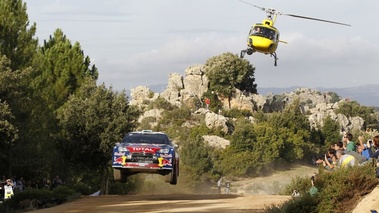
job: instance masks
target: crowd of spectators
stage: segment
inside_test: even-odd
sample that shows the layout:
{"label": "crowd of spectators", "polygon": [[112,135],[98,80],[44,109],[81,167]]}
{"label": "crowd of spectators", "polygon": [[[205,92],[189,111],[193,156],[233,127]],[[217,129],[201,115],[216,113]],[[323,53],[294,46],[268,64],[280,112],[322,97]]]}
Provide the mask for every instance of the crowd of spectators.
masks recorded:
{"label": "crowd of spectators", "polygon": [[2,175],[0,181],[0,202],[2,202],[7,199],[9,199],[15,194],[20,193],[26,190],[37,189],[52,189],[58,187],[58,186],[63,184],[62,180],[57,176],[51,181],[45,178],[44,178],[39,181],[35,181],[37,180],[33,179],[26,181],[24,179],[21,175],[21,177],[13,176],[12,178],[8,178],[7,179],[5,175]]}
{"label": "crowd of spectators", "polygon": [[327,171],[332,171],[338,168],[346,168],[356,166],[360,166],[365,164],[371,161],[376,167],[376,175],[379,179],[379,165],[378,161],[379,153],[379,134],[378,134],[367,140],[362,136],[358,136],[358,143],[354,142],[352,133],[346,132],[343,137],[342,141],[332,144],[325,155],[316,160],[316,163],[323,166]]}

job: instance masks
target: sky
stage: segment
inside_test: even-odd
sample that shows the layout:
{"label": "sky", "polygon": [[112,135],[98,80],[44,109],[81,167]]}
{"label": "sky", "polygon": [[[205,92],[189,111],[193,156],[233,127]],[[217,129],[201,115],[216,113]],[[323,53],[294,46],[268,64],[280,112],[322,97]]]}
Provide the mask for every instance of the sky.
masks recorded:
{"label": "sky", "polygon": [[[203,64],[211,57],[227,52],[239,54],[242,49],[246,49],[246,38],[251,26],[262,21],[266,16],[265,12],[236,0],[25,0],[30,22],[37,24],[37,36],[41,45],[59,27],[72,42],[79,42],[84,52],[99,69],[98,83],[102,83],[117,90],[128,90],[137,86],[146,86],[166,84],[170,73],[178,73],[184,76],[186,68],[198,64]],[[296,18],[282,15],[278,16],[275,26],[280,32],[280,38],[289,44],[281,43],[276,51],[279,59],[277,68],[273,66],[274,60],[268,55],[257,53],[245,56],[256,69],[255,76],[258,87],[273,87],[284,88],[293,86],[315,88],[344,88],[370,84],[379,84],[379,45],[375,14],[379,8],[379,1],[375,0],[350,0],[315,0],[311,1],[291,0],[282,1],[268,0],[244,0],[255,5],[268,8],[274,8],[279,12],[330,20],[350,24],[350,27]]]}

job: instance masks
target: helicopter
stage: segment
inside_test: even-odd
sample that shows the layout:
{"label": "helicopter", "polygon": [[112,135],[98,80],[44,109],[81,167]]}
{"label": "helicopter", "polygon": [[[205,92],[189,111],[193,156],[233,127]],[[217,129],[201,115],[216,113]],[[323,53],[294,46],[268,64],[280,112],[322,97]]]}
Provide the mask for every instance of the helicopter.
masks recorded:
{"label": "helicopter", "polygon": [[251,27],[248,35],[247,42],[247,49],[241,51],[240,58],[244,58],[245,54],[251,55],[255,52],[266,54],[270,54],[270,56],[274,57],[274,66],[277,66],[277,62],[278,58],[276,52],[279,42],[284,43],[288,43],[279,39],[280,34],[278,29],[274,26],[276,19],[278,15],[284,15],[292,17],[318,21],[347,26],[351,26],[351,25],[343,23],[327,20],[309,17],[291,14],[282,13],[271,8],[264,8],[250,3],[242,0],[237,0],[239,1],[259,9],[266,12],[267,17],[261,23],[257,23]]}

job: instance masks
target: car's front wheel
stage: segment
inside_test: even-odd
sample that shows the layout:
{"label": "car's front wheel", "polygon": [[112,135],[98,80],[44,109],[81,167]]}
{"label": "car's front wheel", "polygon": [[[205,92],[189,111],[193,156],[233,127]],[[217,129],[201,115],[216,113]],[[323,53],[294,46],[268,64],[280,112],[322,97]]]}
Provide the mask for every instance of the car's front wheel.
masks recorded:
{"label": "car's front wheel", "polygon": [[127,176],[125,172],[123,170],[119,169],[113,169],[113,173],[114,179],[115,181],[119,181],[123,183],[126,183],[127,181]]}
{"label": "car's front wheel", "polygon": [[177,183],[177,173],[176,166],[173,166],[173,170],[166,176],[166,182],[170,183],[172,185],[176,185]]}

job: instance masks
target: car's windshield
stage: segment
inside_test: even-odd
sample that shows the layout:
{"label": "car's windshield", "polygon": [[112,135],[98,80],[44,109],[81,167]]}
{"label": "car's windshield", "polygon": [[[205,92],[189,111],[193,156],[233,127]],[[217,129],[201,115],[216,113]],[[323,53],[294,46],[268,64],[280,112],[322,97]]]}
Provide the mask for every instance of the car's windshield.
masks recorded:
{"label": "car's windshield", "polygon": [[129,133],[123,138],[122,143],[138,143],[157,144],[165,144],[169,145],[170,144],[169,139],[167,136],[168,135],[160,134],[147,134],[133,133]]}

